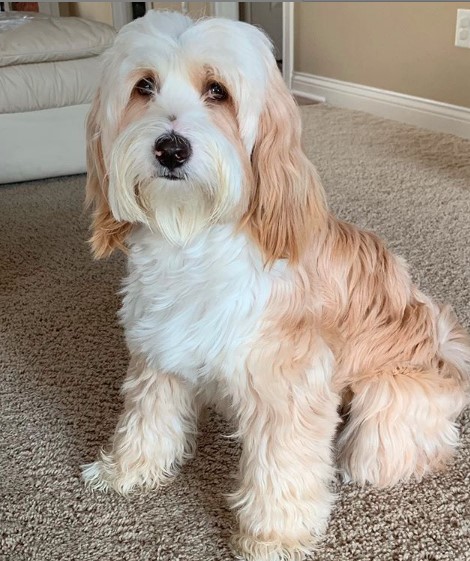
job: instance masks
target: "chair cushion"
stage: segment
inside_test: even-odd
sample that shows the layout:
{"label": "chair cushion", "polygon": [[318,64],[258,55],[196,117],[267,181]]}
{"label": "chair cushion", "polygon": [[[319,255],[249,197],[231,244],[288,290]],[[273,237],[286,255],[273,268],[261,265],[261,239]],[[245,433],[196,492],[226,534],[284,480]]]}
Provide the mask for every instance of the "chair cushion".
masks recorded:
{"label": "chair cushion", "polygon": [[90,103],[98,84],[101,70],[101,56],[96,56],[75,60],[26,64],[22,64],[0,68],[0,114],[7,113],[25,112]]}
{"label": "chair cushion", "polygon": [[103,23],[93,22],[82,18],[72,17],[57,18],[53,17],[33,17],[17,27],[0,32],[0,66],[6,66],[33,63],[61,61],[91,57],[100,54],[112,45],[116,32],[113,28]]}

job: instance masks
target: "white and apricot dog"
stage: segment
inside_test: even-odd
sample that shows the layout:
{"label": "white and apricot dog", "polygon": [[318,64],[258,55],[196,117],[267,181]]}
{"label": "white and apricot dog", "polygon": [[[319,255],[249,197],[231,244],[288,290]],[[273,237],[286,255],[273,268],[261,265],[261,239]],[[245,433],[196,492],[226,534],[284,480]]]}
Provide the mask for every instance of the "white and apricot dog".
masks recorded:
{"label": "white and apricot dog", "polygon": [[[277,69],[269,40],[254,26],[223,19],[206,19],[196,22],[181,14],[152,12],[122,29],[107,56],[102,81],[88,120],[88,202],[94,206],[92,248],[99,258],[118,248],[128,252],[128,274],[124,283],[121,316],[132,361],[123,388],[125,405],[109,449],[84,469],[84,479],[98,489],[112,488],[122,493],[165,483],[195,450],[198,410],[206,403],[222,405],[234,421],[242,446],[238,488],[230,497],[239,519],[239,529],[233,543],[246,560],[268,561],[301,559],[325,530],[334,497],[329,487],[337,464],[346,479],[385,487],[441,467],[451,457],[459,440],[456,418],[469,401],[470,342],[449,308],[437,305],[413,286],[404,261],[390,253],[376,236],[336,219],[329,213],[316,171],[302,151],[300,114]],[[344,422],[336,439],[341,411]]]}

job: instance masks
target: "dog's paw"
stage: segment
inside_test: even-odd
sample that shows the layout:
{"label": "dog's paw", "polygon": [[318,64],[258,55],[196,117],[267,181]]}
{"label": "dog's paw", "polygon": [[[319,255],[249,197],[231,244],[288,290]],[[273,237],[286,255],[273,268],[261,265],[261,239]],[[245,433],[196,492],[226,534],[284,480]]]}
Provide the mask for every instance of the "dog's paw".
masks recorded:
{"label": "dog's paw", "polygon": [[145,478],[139,473],[134,472],[120,473],[115,470],[109,469],[105,462],[98,460],[96,462],[82,466],[82,477],[87,486],[102,492],[115,491],[121,495],[127,495],[140,490],[147,490],[157,486],[156,482]]}
{"label": "dog's paw", "polygon": [[105,492],[109,491],[112,486],[106,476],[107,476],[103,461],[98,460],[98,461],[81,466],[82,478],[87,486],[97,490]]}
{"label": "dog's paw", "polygon": [[86,464],[81,467],[83,480],[87,486],[101,492],[107,492],[113,490],[123,495],[127,494],[139,487],[139,480],[135,473],[131,472],[123,474],[111,460],[111,457],[101,453],[101,459],[89,464]]}
{"label": "dog's paw", "polygon": [[102,452],[99,460],[82,466],[82,477],[88,487],[105,492],[113,490],[122,495],[127,495],[133,492],[142,490],[147,491],[168,483],[173,479],[176,473],[167,471],[154,464],[150,464],[142,462],[137,465],[127,466],[123,467],[118,463],[114,461],[112,456]]}
{"label": "dog's paw", "polygon": [[82,466],[82,478],[87,486],[98,491],[107,492],[112,490],[116,491],[122,495],[126,494],[132,490],[129,485],[125,485],[122,477],[118,477],[114,470],[110,467],[108,463],[102,460],[98,460],[90,464],[86,464]]}
{"label": "dog's paw", "polygon": [[307,543],[292,540],[268,541],[261,540],[249,535],[243,534],[237,534],[232,537],[232,545],[238,559],[245,561],[303,561],[307,555],[313,551],[315,544],[309,539]]}
{"label": "dog's paw", "polygon": [[96,462],[82,466],[82,477],[86,485],[98,491],[105,492],[113,490],[122,495],[127,495],[140,490],[148,490],[156,487],[160,484],[158,480],[138,470],[123,472],[113,467],[108,466],[105,461],[99,460]]}

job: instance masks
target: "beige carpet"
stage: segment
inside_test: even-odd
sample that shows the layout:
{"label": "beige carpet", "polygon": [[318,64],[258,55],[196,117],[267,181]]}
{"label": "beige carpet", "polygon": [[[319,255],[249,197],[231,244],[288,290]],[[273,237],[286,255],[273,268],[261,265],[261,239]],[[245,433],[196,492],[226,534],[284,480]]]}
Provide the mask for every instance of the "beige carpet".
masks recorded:
{"label": "beige carpet", "polygon": [[[0,391],[1,405],[0,444],[0,560],[7,561],[227,561],[233,559],[227,543],[234,521],[223,496],[232,488],[239,448],[224,436],[229,430],[219,418],[213,418],[201,433],[198,457],[184,468],[179,478],[168,488],[129,499],[85,490],[79,475],[79,465],[92,460],[113,430],[120,407],[119,387],[126,368],[126,352],[116,318],[119,301],[116,295],[125,262],[121,257],[93,264],[85,244],[87,220],[81,213],[84,176],[1,187],[0,192]],[[414,277],[427,292],[454,305],[463,323],[470,326],[470,142],[446,135],[436,134],[358,113],[319,105],[303,108],[308,153],[321,171],[333,209],[345,218],[378,231],[411,265]],[[461,418],[463,442],[454,466],[445,474],[387,491],[338,485],[339,496],[328,534],[316,558],[320,561],[461,561],[470,560],[470,418],[468,410]]]}

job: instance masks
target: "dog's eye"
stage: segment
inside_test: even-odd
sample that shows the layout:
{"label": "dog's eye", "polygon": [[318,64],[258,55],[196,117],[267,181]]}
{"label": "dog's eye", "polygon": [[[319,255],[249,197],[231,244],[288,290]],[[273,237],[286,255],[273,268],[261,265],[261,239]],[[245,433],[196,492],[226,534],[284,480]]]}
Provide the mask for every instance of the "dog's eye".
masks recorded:
{"label": "dog's eye", "polygon": [[143,96],[150,96],[154,94],[155,88],[155,80],[151,77],[146,77],[142,79],[135,85],[134,90],[139,94]]}
{"label": "dog's eye", "polygon": [[210,82],[207,88],[207,96],[210,100],[219,101],[225,101],[228,97],[228,93],[224,86],[217,82]]}

